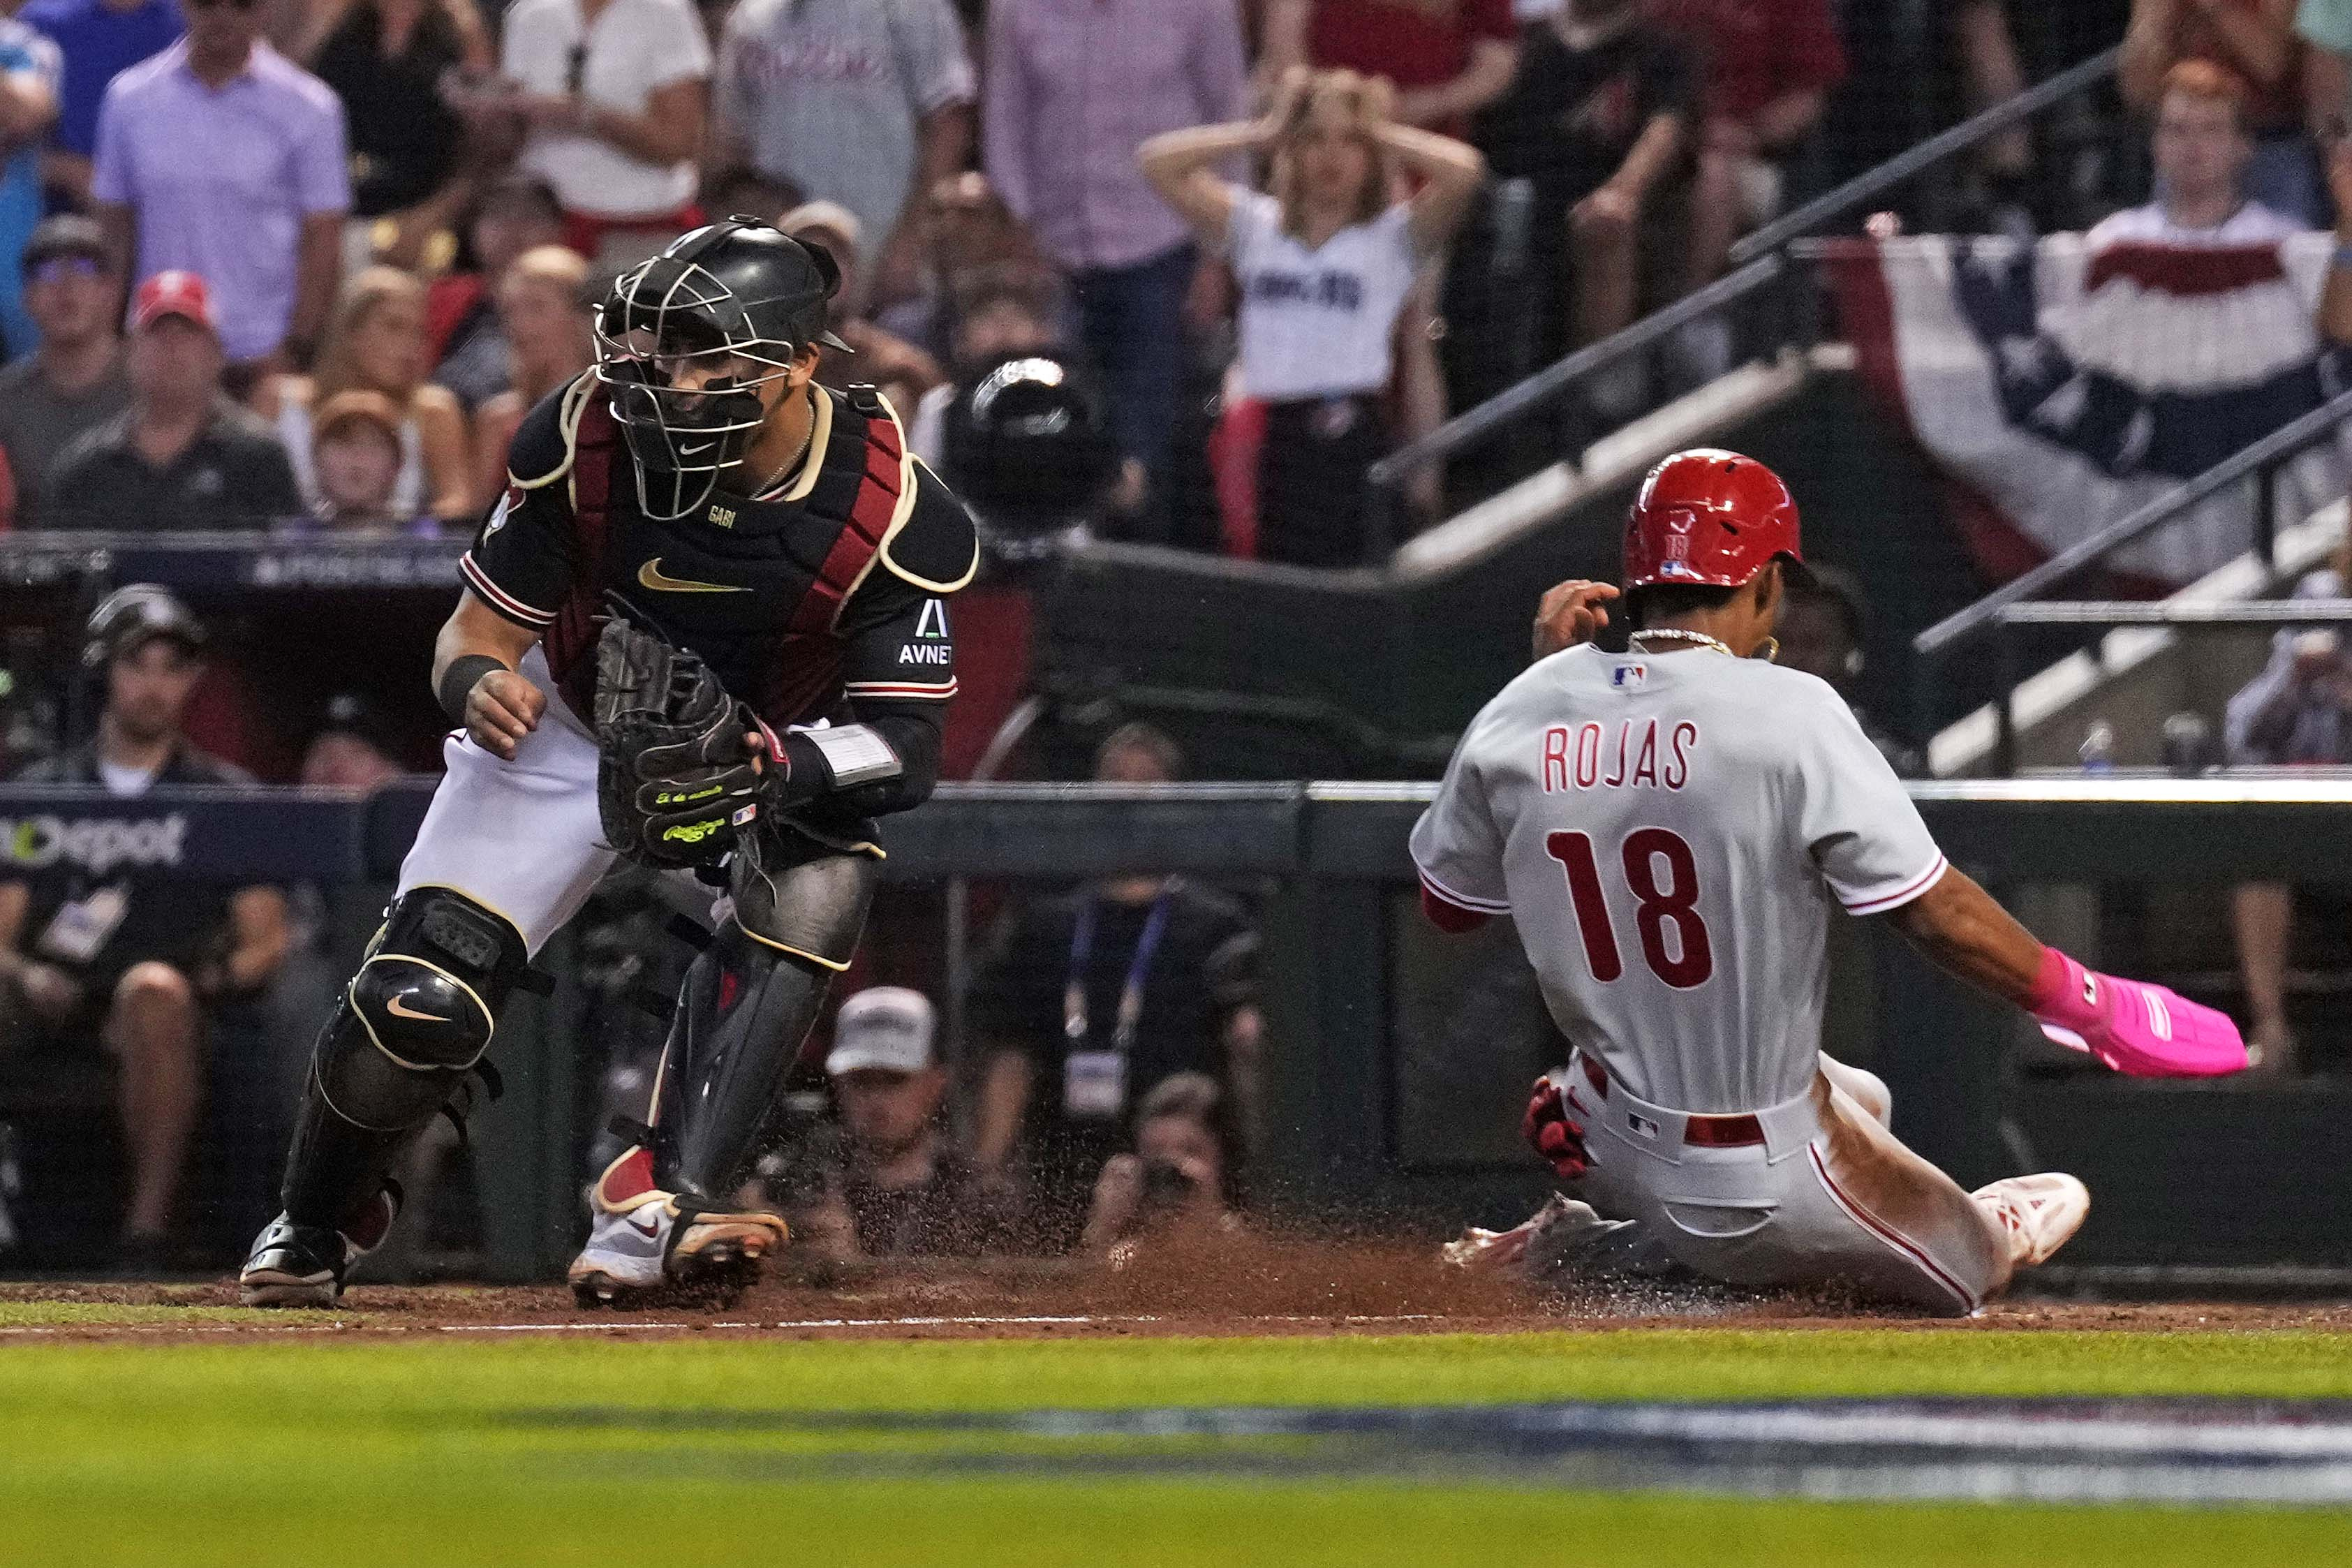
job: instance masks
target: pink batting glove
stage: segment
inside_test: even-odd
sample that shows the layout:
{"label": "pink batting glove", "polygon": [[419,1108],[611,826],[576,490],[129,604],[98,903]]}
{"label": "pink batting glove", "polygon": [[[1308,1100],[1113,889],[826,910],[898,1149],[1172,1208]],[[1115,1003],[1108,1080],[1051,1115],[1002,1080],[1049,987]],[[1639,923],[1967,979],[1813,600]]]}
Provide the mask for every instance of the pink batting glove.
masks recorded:
{"label": "pink batting glove", "polygon": [[2112,1069],[2136,1077],[2206,1077],[2238,1072],[2250,1065],[2238,1026],[2222,1012],[2187,1000],[2167,987],[2094,973],[2054,948],[2046,948],[2030,1010],[2053,1043],[2089,1053]]}

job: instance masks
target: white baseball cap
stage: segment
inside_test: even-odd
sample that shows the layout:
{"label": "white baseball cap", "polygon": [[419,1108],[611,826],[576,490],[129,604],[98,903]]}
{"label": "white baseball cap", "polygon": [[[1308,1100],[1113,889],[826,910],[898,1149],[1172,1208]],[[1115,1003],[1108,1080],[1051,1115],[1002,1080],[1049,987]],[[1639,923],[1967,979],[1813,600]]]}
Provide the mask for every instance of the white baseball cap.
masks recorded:
{"label": "white baseball cap", "polygon": [[913,1074],[934,1066],[935,1011],[930,1002],[920,993],[905,987],[879,986],[864,989],[845,1000],[836,1019],[834,1046],[825,1061],[826,1073],[836,1077],[861,1070],[880,1070]]}

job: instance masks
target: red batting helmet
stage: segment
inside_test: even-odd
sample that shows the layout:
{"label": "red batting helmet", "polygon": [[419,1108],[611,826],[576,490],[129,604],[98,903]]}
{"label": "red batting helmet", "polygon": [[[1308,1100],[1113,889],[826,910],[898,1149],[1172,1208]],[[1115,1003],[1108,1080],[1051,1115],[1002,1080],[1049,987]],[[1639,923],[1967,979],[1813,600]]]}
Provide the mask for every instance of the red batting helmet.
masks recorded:
{"label": "red batting helmet", "polygon": [[1784,558],[1802,567],[1798,511],[1787,487],[1769,468],[1752,458],[1721,449],[1699,448],[1671,455],[1649,473],[1629,513],[1624,546],[1624,577],[1627,589],[1661,584],[1735,587],[1748,584],[1770,561]]}

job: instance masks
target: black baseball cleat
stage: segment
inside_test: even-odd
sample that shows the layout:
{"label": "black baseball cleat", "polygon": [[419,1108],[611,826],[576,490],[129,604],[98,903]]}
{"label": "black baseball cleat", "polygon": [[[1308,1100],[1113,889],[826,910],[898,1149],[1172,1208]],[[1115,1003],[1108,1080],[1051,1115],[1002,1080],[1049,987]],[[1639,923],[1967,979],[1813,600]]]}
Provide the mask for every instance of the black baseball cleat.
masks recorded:
{"label": "black baseball cleat", "polygon": [[239,1276],[239,1301],[248,1307],[329,1308],[337,1304],[351,1266],[382,1242],[399,1209],[398,1186],[389,1184],[364,1206],[349,1229],[299,1224],[283,1212],[260,1233]]}

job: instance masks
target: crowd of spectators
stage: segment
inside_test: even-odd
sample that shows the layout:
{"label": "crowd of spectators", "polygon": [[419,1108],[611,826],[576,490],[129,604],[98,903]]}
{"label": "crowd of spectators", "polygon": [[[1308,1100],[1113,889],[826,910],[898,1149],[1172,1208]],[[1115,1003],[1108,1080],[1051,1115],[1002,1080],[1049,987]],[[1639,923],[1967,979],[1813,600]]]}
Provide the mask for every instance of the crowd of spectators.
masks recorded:
{"label": "crowd of spectators", "polygon": [[[825,380],[874,380],[935,439],[947,405],[1004,353],[1053,346],[1091,368],[1122,465],[1100,531],[1312,565],[1356,564],[1375,549],[1360,475],[1370,461],[1539,366],[1717,275],[1735,238],[1823,180],[1884,153],[1855,128],[1914,123],[1922,102],[1980,108],[2089,49],[2124,39],[2123,99],[2152,118],[2173,65],[2201,58],[2246,83],[2249,195],[2293,223],[2316,223],[2326,206],[2311,139],[2341,127],[2352,8],[2326,0],[2105,0],[2059,21],[1993,0],[1934,10],[1801,0],[34,0],[0,27],[0,316],[12,378],[39,406],[0,412],[16,526],[167,529],[275,512],[341,530],[469,524],[497,494],[517,410],[584,367],[583,308],[612,277],[698,220],[739,211],[782,218],[845,263],[839,329],[858,354],[827,361]],[[223,398],[267,421],[296,478],[296,502],[233,483],[197,512],[54,494],[74,440],[122,415],[139,358],[112,344],[111,308],[163,272],[202,281]],[[1722,372],[1737,356],[1739,322],[1708,318],[1588,388],[1591,414],[1610,424]],[[2060,183],[2060,136],[1995,142],[1975,162],[1988,189],[2013,206]],[[1409,496],[1423,519],[1442,508],[1438,473],[1421,472]],[[171,468],[169,443],[147,441],[147,468]]]}

